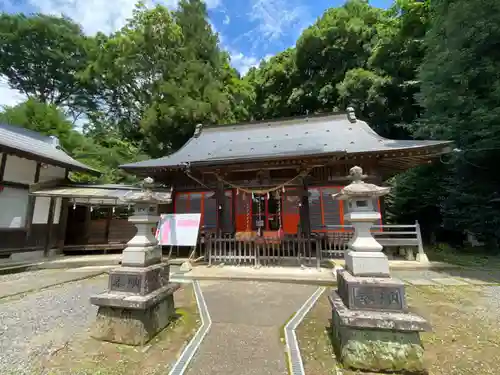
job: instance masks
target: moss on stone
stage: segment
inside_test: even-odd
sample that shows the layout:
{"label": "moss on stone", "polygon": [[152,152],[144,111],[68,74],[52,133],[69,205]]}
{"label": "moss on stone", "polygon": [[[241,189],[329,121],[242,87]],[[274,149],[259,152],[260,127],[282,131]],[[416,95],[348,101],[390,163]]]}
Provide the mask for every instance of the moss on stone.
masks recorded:
{"label": "moss on stone", "polygon": [[424,363],[423,361],[424,351],[421,345],[410,342],[401,342],[374,340],[354,340],[350,339],[341,347],[341,360],[344,366],[357,369],[376,371],[399,371],[420,372],[424,370]]}

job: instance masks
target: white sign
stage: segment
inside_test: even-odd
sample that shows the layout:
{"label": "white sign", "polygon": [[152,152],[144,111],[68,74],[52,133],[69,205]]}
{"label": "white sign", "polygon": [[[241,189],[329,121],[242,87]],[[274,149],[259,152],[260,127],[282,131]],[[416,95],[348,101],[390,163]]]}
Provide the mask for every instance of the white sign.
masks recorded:
{"label": "white sign", "polygon": [[156,238],[158,239],[160,245],[183,246],[196,246],[200,227],[201,215],[200,213],[194,213],[192,214],[162,214],[156,234]]}

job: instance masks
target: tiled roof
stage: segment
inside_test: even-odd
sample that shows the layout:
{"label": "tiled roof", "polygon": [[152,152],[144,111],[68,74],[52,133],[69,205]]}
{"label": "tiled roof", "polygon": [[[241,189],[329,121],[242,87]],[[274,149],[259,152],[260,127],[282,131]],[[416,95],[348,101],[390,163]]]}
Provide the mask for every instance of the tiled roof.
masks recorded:
{"label": "tiled roof", "polygon": [[6,149],[12,152],[27,155],[44,162],[48,164],[52,164],[74,170],[98,173],[96,170],[74,159],[60,148],[57,138],[46,136],[28,129],[4,124],[0,124],[0,149]]}
{"label": "tiled roof", "polygon": [[234,125],[226,125],[212,126],[203,128],[199,134],[194,136],[178,151],[168,156],[157,159],[122,165],[125,169],[165,167],[172,167],[179,166],[185,163],[205,163],[216,164],[229,161],[254,160],[276,157],[290,157],[306,155],[346,154],[393,151],[423,148],[440,145],[446,146],[451,142],[443,141],[393,140],[381,137],[371,129],[367,123],[358,119],[352,122],[348,118],[346,114],[330,115]]}

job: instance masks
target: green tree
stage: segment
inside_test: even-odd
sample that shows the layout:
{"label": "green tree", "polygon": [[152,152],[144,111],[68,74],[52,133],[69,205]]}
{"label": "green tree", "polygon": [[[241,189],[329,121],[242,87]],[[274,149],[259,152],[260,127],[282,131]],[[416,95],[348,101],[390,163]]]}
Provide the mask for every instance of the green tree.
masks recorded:
{"label": "green tree", "polygon": [[29,129],[45,135],[52,135],[57,137],[60,141],[63,148],[71,152],[76,146],[72,137],[74,131],[71,123],[59,109],[53,104],[47,104],[34,99],[29,99],[13,107],[5,106],[0,114],[0,122]]}
{"label": "green tree", "polygon": [[349,0],[341,7],[328,9],[318,20],[315,24],[305,30],[297,42],[296,53],[296,64],[299,75],[303,84],[303,96],[307,97],[309,111],[329,111],[338,106],[339,98],[337,86],[344,78],[347,71],[358,68],[365,68],[377,36],[377,27],[385,13],[380,9],[370,6],[367,0]]}
{"label": "green tree", "polygon": [[[192,134],[197,123],[218,123],[228,121],[234,118],[228,94],[242,102],[246,101],[237,94],[248,94],[233,81],[237,79],[227,66],[227,59],[218,48],[216,36],[208,25],[205,4],[195,0],[181,2],[178,10],[173,14],[165,7],[159,6],[149,9],[139,4],[132,17],[126,26],[108,38],[100,37],[100,46],[94,62],[87,71],[87,79],[98,83],[101,94],[101,109],[91,115],[91,123],[87,129],[90,135],[100,131],[103,126],[111,130],[116,129],[122,137],[141,146],[146,153],[153,157],[163,156],[181,147]],[[240,110],[240,116],[245,116],[244,110]],[[231,85],[224,87],[223,81]]]}
{"label": "green tree", "polygon": [[81,79],[80,75],[88,65],[88,53],[93,47],[93,39],[84,36],[79,25],[69,19],[40,14],[29,15],[1,13],[0,18],[0,74],[6,76],[10,87],[16,89],[25,94],[28,98],[32,98],[44,103],[53,104],[67,109],[68,114],[76,118],[83,112],[94,106],[94,92],[92,86],[86,81]]}
{"label": "green tree", "polygon": [[428,1],[404,0],[397,0],[391,8],[381,17],[376,25],[376,40],[365,68],[355,68],[347,72],[342,82],[337,85],[340,98],[339,106],[344,107],[352,103],[360,112],[360,117],[365,118],[378,133],[386,137],[400,139],[410,137],[410,132],[408,128],[421,114],[421,107],[417,102],[415,96],[421,89],[417,77],[419,67],[425,53],[423,38],[428,28],[430,15]]}
{"label": "green tree", "polygon": [[[180,61],[179,50],[182,40],[181,31],[175,24],[171,14],[166,8],[159,6],[147,10],[144,5],[139,5],[135,10],[133,16],[123,28],[109,37],[97,35],[99,47],[93,57],[93,61],[86,71],[86,79],[96,83],[99,89],[100,110],[90,114],[90,126],[86,130],[91,131],[95,127],[107,127],[109,131],[115,129],[126,139],[137,142],[142,142],[144,138],[140,123],[155,121],[154,111],[157,99],[161,98],[167,102],[176,92],[174,79],[172,75]],[[167,86],[173,89],[171,93],[163,89]]]}
{"label": "green tree", "polygon": [[431,2],[432,19],[430,29],[426,35],[425,42],[427,53],[420,70],[421,89],[420,102],[425,110],[423,118],[414,128],[415,134],[439,139],[451,139],[463,151],[452,164],[452,172],[445,183],[445,198],[442,211],[445,227],[459,231],[470,230],[497,247],[500,236],[500,207],[490,201],[497,197],[500,185],[500,178],[496,170],[497,161],[500,154],[500,65],[500,50],[497,45],[500,38],[500,3],[496,1],[435,0]]}
{"label": "green tree", "polygon": [[29,129],[45,135],[50,135],[58,137],[63,150],[76,159],[102,172],[100,177],[92,176],[82,173],[73,173],[70,178],[75,181],[99,182],[104,183],[129,182],[135,181],[134,177],[128,175],[117,167],[126,162],[139,160],[144,157],[134,145],[120,138],[118,134],[109,132],[98,134],[93,138],[87,136],[75,130],[72,124],[54,104],[46,104],[33,99],[28,100],[13,107],[5,107],[0,114],[0,122]]}
{"label": "green tree", "polygon": [[255,97],[251,110],[252,116],[256,119],[269,119],[283,117],[288,117],[298,114],[305,113],[308,109],[304,107],[302,91],[299,84],[295,62],[295,48],[290,48],[272,57],[267,61],[262,62],[258,68],[251,68],[244,80],[249,83],[253,88]]}

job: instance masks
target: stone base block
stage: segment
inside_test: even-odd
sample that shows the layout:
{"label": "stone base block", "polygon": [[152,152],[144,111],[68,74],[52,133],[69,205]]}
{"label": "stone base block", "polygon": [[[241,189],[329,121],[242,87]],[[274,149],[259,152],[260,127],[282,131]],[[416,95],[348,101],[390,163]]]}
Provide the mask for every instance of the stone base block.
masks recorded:
{"label": "stone base block", "polygon": [[189,272],[191,271],[193,267],[192,266],[190,261],[185,261],[187,262],[183,262],[180,267],[180,272],[184,273]]}
{"label": "stone base block", "polygon": [[430,263],[428,258],[426,254],[424,253],[418,253],[417,252],[416,259],[418,262],[427,264]]}
{"label": "stone base block", "polygon": [[338,293],[346,307],[350,309],[364,310],[385,311],[405,311],[407,308],[405,296],[405,286],[403,281],[394,278],[360,277],[356,277],[352,275],[346,270],[337,270],[337,277]]}
{"label": "stone base block", "polygon": [[19,262],[30,261],[34,261],[43,259],[45,256],[43,249],[38,251],[35,251],[17,252],[11,254],[9,258],[10,261]]}
{"label": "stone base block", "polygon": [[428,323],[420,316],[408,313],[384,312],[376,312],[351,310],[346,307],[337,293],[333,292],[330,298],[332,309],[332,321],[333,339],[336,353],[344,367],[367,371],[408,372],[424,372],[423,354],[424,350],[419,336],[419,332],[430,330]]}
{"label": "stone base block", "polygon": [[141,247],[136,245],[125,248],[122,254],[122,266],[137,267],[145,267],[161,262],[162,254],[162,250],[161,246],[153,245],[147,245]]}
{"label": "stone base block", "polygon": [[120,301],[115,301],[108,295],[109,304],[101,303],[99,307],[96,320],[91,331],[91,336],[99,340],[108,341],[122,344],[133,345],[144,345],[168,325],[175,313],[174,297],[173,293],[178,288],[177,284],[177,288],[169,286],[161,289],[168,288],[168,292],[161,294],[161,298],[147,296],[150,298],[158,298],[154,303],[146,303],[142,305],[127,303],[125,298],[117,296]]}
{"label": "stone base block", "polygon": [[108,290],[112,292],[127,292],[142,295],[148,294],[168,284],[169,278],[170,267],[168,263],[162,263],[143,268],[137,267],[127,267],[125,266],[110,270]]}
{"label": "stone base block", "polygon": [[354,251],[350,250],[345,256],[345,268],[350,271],[352,275],[356,276],[377,277],[390,277],[389,264],[387,256],[381,252],[364,252]]}

